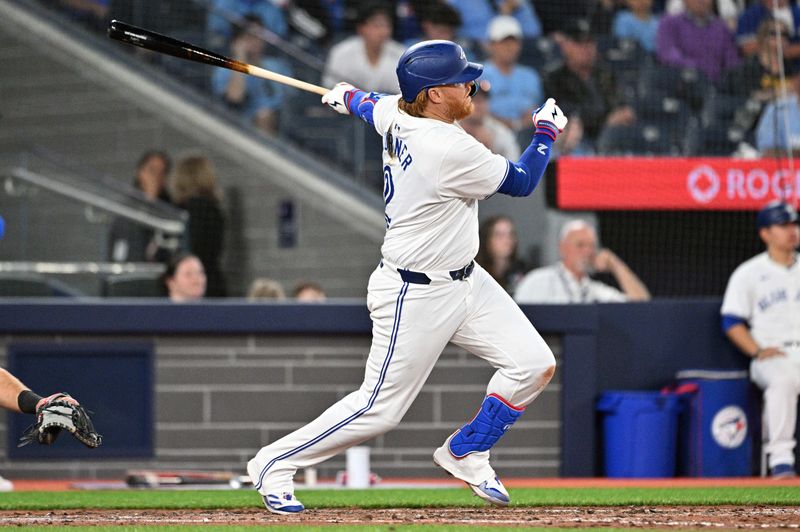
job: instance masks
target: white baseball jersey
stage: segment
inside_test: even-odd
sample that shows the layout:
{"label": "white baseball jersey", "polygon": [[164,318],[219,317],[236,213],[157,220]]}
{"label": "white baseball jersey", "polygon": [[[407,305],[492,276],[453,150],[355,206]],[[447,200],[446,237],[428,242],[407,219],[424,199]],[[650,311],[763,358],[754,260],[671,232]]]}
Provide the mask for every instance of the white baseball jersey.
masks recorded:
{"label": "white baseball jersey", "polygon": [[[459,276],[453,274],[471,264],[478,250],[477,201],[497,192],[512,165],[504,158],[491,152],[456,125],[429,118],[415,118],[398,111],[399,96],[382,97],[373,109],[373,123],[384,139],[384,193],[387,229],[382,251],[383,260],[369,278],[367,304],[373,324],[372,341],[363,382],[359,388],[336,403],[309,424],[262,448],[248,464],[247,471],[261,495],[293,493],[293,476],[298,468],[314,465],[396,426],[417,396],[443,349],[450,341],[485,360],[497,370],[486,387],[486,394],[498,397],[516,409],[525,407],[541,393],[554,372],[555,360],[550,349],[510,296],[479,264],[472,265]],[[475,485],[496,477],[489,463],[489,450],[469,454],[460,461],[461,480]]]}
{"label": "white baseball jersey", "polygon": [[764,252],[744,262],[733,272],[728,283],[721,310],[722,315],[733,315],[748,321],[753,339],[762,347],[775,346],[780,347],[787,341],[800,341],[800,261],[796,261],[792,266],[788,268],[775,262]]}
{"label": "white baseball jersey", "polygon": [[386,260],[403,268],[418,271],[454,270],[465,266],[476,256],[479,246],[477,201],[495,193],[502,183],[510,166],[504,157],[494,154],[456,124],[407,115],[398,109],[399,96],[383,97],[376,103],[373,114],[375,128],[384,138],[384,145],[392,138],[394,156],[384,147],[384,199],[386,203],[387,230],[381,252]]}
{"label": "white baseball jersey", "polygon": [[626,302],[627,298],[625,294],[618,290],[605,284],[587,277],[577,280],[560,262],[554,265],[536,269],[528,273],[518,284],[514,294],[514,299],[521,304],[539,303],[546,304],[584,303]]}
{"label": "white baseball jersey", "polygon": [[797,414],[797,398],[800,393],[800,261],[796,261],[788,268],[775,262],[764,252],[742,263],[730,277],[721,308],[722,315],[731,315],[748,321],[752,337],[761,348],[777,347],[787,355],[752,360],[750,367],[752,381],[765,391],[765,422],[768,441],[765,449],[769,456],[769,466],[794,463],[795,429]]}

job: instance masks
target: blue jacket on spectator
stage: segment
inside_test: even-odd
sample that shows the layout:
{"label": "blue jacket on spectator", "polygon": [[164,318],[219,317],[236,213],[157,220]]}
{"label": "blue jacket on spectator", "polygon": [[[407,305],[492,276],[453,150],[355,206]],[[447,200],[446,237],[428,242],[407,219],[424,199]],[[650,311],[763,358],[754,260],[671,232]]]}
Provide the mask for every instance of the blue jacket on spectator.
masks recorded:
{"label": "blue jacket on spectator", "polygon": [[[770,12],[760,1],[747,8],[740,16],[737,23],[736,38],[737,44],[741,45],[744,41],[756,39],[759,25],[764,19],[772,16]],[[793,21],[792,26],[792,33],[791,42],[797,42],[800,37],[800,7],[793,2],[790,2],[788,7],[790,7]]]}
{"label": "blue jacket on spectator", "polygon": [[624,10],[617,13],[613,22],[612,34],[615,38],[633,40],[639,43],[643,49],[650,53],[654,52],[659,21],[659,17],[652,15],[648,21],[643,21],[636,17],[632,11]]}
{"label": "blue jacket on spectator", "polygon": [[491,83],[490,96],[490,110],[491,114],[501,119],[514,121],[520,119],[523,113],[544,103],[543,91],[541,79],[537,72],[532,68],[522,65],[516,64],[509,75],[503,75],[495,65],[486,62],[482,78]]}
{"label": "blue jacket on spectator", "polygon": [[[461,37],[480,42],[485,42],[488,24],[497,14],[488,0],[447,0],[452,6],[458,10],[462,20],[462,25],[459,31]],[[542,26],[533,8],[528,0],[520,0],[519,7],[510,15],[516,18],[522,27],[524,38],[535,38],[542,35]]]}
{"label": "blue jacket on spectator", "polygon": [[212,33],[229,39],[232,33],[231,23],[222,14],[227,14],[241,17],[248,14],[254,14],[259,16],[263,22],[265,28],[272,32],[284,37],[288,34],[288,25],[283,10],[268,0],[212,0],[211,6],[208,17],[208,29]]}

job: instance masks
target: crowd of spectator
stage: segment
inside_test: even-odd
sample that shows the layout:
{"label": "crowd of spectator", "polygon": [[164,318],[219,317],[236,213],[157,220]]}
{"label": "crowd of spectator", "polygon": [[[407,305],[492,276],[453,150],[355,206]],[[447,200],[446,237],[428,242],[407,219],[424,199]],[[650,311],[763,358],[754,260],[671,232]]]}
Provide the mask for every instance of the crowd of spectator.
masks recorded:
{"label": "crowd of spectator", "polygon": [[[486,63],[481,86],[489,92],[489,116],[512,130],[523,147],[530,137],[528,114],[541,104],[545,95],[554,96],[570,118],[569,131],[560,137],[556,153],[575,155],[645,153],[672,155],[731,155],[745,145],[764,154],[773,154],[793,143],[781,129],[782,120],[771,116],[794,112],[797,107],[793,79],[800,64],[800,8],[794,0],[574,0],[566,3],[537,0],[366,0],[209,0],[190,3],[205,10],[204,26],[195,32],[201,43],[252,64],[290,75],[298,71],[327,87],[344,80],[367,90],[398,92],[394,71],[398,57],[407,46],[426,39],[450,39],[461,43],[471,58]],[[304,134],[302,116],[278,120],[296,94],[281,85],[215,68],[207,87],[222,104],[237,111],[264,132],[301,140]],[[116,3],[109,0],[47,0],[68,10],[75,18],[93,26],[115,16]],[[615,138],[629,139],[647,126],[659,133],[662,143],[615,142]],[[651,117],[650,110],[667,100],[679,103],[671,125],[669,116]],[[298,60],[298,49],[324,58],[324,64],[311,65]],[[481,140],[489,145],[509,143],[504,139],[497,143],[484,127]]]}

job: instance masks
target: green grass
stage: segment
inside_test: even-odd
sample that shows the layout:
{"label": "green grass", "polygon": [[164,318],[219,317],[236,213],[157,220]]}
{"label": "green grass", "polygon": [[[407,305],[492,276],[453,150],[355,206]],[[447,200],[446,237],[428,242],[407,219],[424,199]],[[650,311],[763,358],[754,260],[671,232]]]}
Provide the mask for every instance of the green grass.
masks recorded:
{"label": "green grass", "polygon": [[[749,505],[758,504],[800,506],[800,487],[778,486],[750,487],[681,488],[643,488],[639,487],[601,488],[519,488],[510,490],[514,506],[575,506],[662,505]],[[208,491],[126,490],[120,491],[13,492],[0,495],[0,510],[45,510],[91,508],[144,509],[150,508],[173,509],[258,508],[262,503],[255,491]],[[297,496],[309,508],[380,508],[403,507],[415,508],[480,506],[484,505],[465,488],[446,489],[311,490],[297,490]]]}

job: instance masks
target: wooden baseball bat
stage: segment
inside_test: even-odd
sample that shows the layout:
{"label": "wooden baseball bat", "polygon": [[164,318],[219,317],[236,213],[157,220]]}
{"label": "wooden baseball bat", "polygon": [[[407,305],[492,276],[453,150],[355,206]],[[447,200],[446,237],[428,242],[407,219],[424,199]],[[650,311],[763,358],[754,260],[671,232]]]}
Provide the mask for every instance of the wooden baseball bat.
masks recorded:
{"label": "wooden baseball bat", "polygon": [[150,50],[193,61],[229,69],[287,85],[303,90],[322,95],[328,92],[326,88],[277,73],[218,54],[195,45],[113,19],[109,24],[108,31],[109,38]]}

